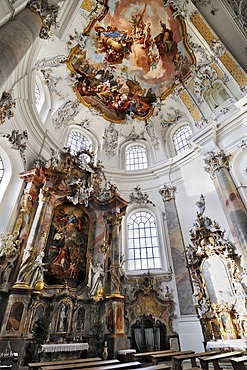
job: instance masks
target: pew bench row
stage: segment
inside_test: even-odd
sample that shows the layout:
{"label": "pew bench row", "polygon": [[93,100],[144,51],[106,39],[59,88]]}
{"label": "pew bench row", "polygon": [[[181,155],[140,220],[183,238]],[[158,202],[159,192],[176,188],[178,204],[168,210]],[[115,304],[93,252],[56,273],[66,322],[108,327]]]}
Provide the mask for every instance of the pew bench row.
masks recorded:
{"label": "pew bench row", "polygon": [[[235,370],[245,370],[245,363],[247,363],[247,356],[242,356],[242,352],[240,351],[225,352],[225,353],[214,351],[200,352],[196,353],[192,350],[181,351],[165,350],[166,351],[147,352],[134,354],[133,357],[134,361],[123,363],[116,359],[108,360],[103,360],[98,357],[82,359],[73,359],[61,361],[30,363],[28,368],[35,370],[35,369],[48,370],[66,370],[74,369],[81,370],[108,370],[139,369],[143,366],[137,359],[143,360],[143,358],[148,358],[152,360],[152,366],[145,366],[145,370],[159,370],[166,369],[181,370],[183,369],[182,365],[183,361],[191,361],[191,370],[199,369],[196,360],[200,361],[201,370],[208,370],[211,362],[215,370],[221,370],[219,362],[223,360],[229,360]],[[158,365],[159,361],[169,360],[172,359],[172,366],[163,363]]]}

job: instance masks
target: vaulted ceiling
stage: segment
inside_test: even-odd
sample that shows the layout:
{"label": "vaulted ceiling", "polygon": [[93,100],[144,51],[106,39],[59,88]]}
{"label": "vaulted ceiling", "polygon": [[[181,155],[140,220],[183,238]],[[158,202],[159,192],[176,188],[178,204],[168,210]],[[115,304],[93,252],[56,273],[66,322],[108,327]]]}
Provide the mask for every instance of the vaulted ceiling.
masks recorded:
{"label": "vaulted ceiling", "polygon": [[[125,141],[141,138],[153,147],[157,157],[152,161],[158,163],[175,155],[174,150],[170,148],[167,138],[168,133],[186,122],[191,124],[195,138],[212,125],[217,125],[236,112],[235,102],[245,95],[244,87],[247,82],[234,79],[231,70],[222,58],[226,55],[230,59],[226,46],[234,55],[237,44],[241,49],[238,60],[244,69],[245,60],[243,46],[246,42],[246,28],[237,23],[241,17],[233,17],[233,9],[219,0],[214,2],[184,1],[110,0],[59,1],[60,9],[56,27],[52,29],[51,37],[46,40],[37,40],[16,71],[14,87],[19,98],[16,116],[20,128],[27,129],[29,136],[36,138],[28,143],[31,156],[50,157],[50,147],[57,148],[64,146],[68,128],[82,127],[92,138],[96,138],[95,145],[113,166],[119,145]],[[225,95],[218,106],[212,107],[205,99],[206,91],[211,89],[217,80],[222,85]],[[210,27],[208,23],[219,32],[219,21],[225,18],[232,20],[224,40],[220,40]],[[35,84],[40,92],[39,103],[35,99]],[[232,59],[236,69],[244,75],[240,66]],[[236,42],[232,44],[229,34],[234,34]]]}

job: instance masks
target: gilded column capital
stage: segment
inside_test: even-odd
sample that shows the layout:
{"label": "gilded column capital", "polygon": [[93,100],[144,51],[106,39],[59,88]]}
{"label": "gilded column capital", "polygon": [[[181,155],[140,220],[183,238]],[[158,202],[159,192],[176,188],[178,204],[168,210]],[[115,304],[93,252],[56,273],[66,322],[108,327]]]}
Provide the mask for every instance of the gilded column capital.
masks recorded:
{"label": "gilded column capital", "polygon": [[169,201],[173,199],[175,199],[175,195],[176,187],[174,186],[168,185],[164,185],[164,187],[163,188],[159,190],[160,195],[161,194],[163,202]]}
{"label": "gilded column capital", "polygon": [[60,6],[54,5],[50,5],[48,1],[46,0],[30,0],[27,5],[30,9],[30,10],[39,14],[41,18],[42,22],[42,26],[40,31],[39,36],[42,39],[48,39],[50,36],[50,30],[53,25],[56,25],[56,21],[58,13],[59,7]]}
{"label": "gilded column capital", "polygon": [[207,158],[204,159],[205,165],[206,163],[205,171],[209,173],[212,179],[216,178],[215,177],[215,172],[222,168],[229,170],[229,161],[231,156],[230,155],[226,155],[223,151],[218,151],[220,152],[209,152]]}

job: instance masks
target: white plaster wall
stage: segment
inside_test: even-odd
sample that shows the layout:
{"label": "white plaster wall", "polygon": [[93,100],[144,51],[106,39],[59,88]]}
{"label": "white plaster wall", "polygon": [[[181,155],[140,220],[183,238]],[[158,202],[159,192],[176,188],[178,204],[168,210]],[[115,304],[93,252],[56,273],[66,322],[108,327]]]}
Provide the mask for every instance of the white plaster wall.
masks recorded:
{"label": "white plaster wall", "polygon": [[181,350],[186,350],[191,349],[195,351],[196,352],[200,352],[204,351],[204,345],[203,343],[204,339],[202,334],[201,327],[200,323],[197,317],[192,315],[190,316],[184,316],[179,319],[179,334]]}

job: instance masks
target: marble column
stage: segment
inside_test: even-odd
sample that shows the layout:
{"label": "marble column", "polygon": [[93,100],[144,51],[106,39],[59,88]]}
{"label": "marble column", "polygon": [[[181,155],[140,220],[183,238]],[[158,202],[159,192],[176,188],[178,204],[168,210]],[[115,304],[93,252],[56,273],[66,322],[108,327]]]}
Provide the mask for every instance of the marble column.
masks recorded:
{"label": "marble column", "polygon": [[107,326],[109,334],[107,336],[109,358],[117,358],[118,352],[120,349],[127,348],[127,339],[124,328],[124,296],[122,295],[120,290],[121,280],[120,252],[119,254],[120,246],[120,238],[122,215],[119,208],[117,207],[113,210],[113,214],[108,217],[109,230],[111,235],[110,252],[109,256],[111,260],[110,269],[110,293],[106,296],[107,322]]}
{"label": "marble column", "polygon": [[230,166],[229,165],[230,155],[226,155],[223,151],[217,153],[211,152],[205,160],[206,165],[205,169],[210,175],[214,183],[218,196],[223,208],[233,239],[235,245],[238,253],[242,256],[241,261],[242,266],[247,269],[247,211],[234,183],[229,171]]}
{"label": "marble column", "polygon": [[167,186],[165,185],[160,191],[165,208],[165,212],[170,244],[172,257],[178,297],[180,310],[181,315],[188,315],[195,314],[195,311],[192,299],[192,287],[186,261],[185,254],[184,243],[179,220],[175,200],[175,194],[176,188],[173,186]]}
{"label": "marble column", "polygon": [[19,13],[11,20],[4,24],[0,29],[0,89],[2,88],[10,75],[27,52],[30,47],[31,47],[38,36],[45,39],[49,37],[50,28],[55,22],[58,10],[58,6],[48,4],[47,0],[39,0],[35,1],[30,1],[27,7]]}

